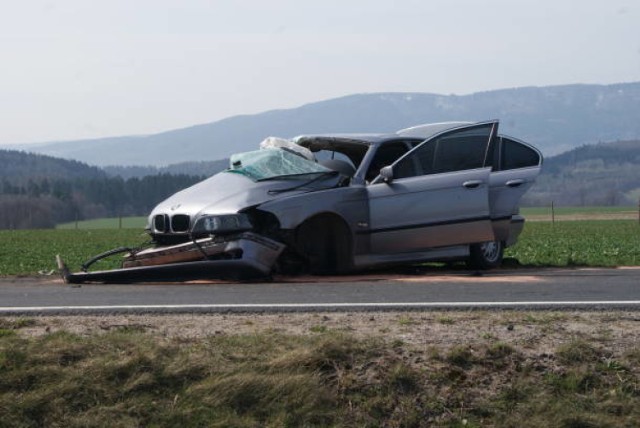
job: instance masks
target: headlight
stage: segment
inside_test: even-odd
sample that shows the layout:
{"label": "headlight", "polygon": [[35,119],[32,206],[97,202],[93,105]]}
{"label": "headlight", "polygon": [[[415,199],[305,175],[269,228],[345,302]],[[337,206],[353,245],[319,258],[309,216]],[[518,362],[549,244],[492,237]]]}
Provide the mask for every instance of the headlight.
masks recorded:
{"label": "headlight", "polygon": [[192,233],[223,234],[228,233],[239,232],[251,230],[252,226],[247,215],[245,214],[232,214],[230,215],[225,215],[205,216],[198,218],[193,227]]}

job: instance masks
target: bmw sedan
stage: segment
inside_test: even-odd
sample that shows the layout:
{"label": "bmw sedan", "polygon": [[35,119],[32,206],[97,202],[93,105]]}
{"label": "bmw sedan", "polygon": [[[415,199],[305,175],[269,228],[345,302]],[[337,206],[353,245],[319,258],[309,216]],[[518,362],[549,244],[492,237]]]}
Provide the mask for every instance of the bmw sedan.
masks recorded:
{"label": "bmw sedan", "polygon": [[[452,122],[421,125],[387,134],[302,135],[292,139],[267,138],[258,150],[232,156],[228,169],[175,194],[159,204],[150,214],[147,229],[154,242],[153,248],[128,251],[117,275],[162,276],[164,272],[193,270],[204,276],[238,276],[240,272],[267,276],[273,272],[343,273],[375,267],[431,261],[465,261],[476,270],[500,266],[504,248],[514,244],[523,228],[524,219],[519,213],[519,202],[541,171],[542,157],[537,149],[517,139],[498,133],[499,121],[476,122]],[[110,280],[107,270],[102,276],[87,272],[67,276],[70,282]]]}

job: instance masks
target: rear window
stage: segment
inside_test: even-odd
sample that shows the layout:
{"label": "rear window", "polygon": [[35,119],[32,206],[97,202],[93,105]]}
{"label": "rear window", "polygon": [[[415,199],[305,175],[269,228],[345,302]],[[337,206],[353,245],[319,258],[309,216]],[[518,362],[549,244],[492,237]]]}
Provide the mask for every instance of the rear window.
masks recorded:
{"label": "rear window", "polygon": [[502,137],[502,162],[501,169],[506,170],[538,166],[540,162],[540,156],[535,150],[521,143]]}

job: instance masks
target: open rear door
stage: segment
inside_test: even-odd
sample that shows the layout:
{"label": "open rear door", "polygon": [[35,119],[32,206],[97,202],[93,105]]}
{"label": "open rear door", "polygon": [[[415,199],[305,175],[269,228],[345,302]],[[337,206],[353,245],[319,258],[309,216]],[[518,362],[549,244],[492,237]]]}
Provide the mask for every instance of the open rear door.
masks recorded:
{"label": "open rear door", "polygon": [[541,170],[542,156],[538,150],[522,142],[510,137],[500,136],[497,141],[496,150],[494,154],[494,167],[491,174],[489,196],[492,224],[497,240],[509,241],[511,223],[524,220],[515,216],[519,213],[519,204],[522,197],[531,187],[534,183]]}

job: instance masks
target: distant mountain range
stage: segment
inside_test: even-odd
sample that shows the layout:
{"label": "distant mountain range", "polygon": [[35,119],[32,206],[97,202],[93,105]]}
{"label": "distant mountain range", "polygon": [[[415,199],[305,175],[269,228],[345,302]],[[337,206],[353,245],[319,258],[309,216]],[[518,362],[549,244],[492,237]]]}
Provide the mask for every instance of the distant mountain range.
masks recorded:
{"label": "distant mountain range", "polygon": [[20,146],[21,149],[63,158],[80,160],[92,165],[115,165],[124,166],[139,165],[162,166],[183,162],[223,159],[234,153],[257,149],[259,142],[267,136],[291,137],[301,134],[355,132],[391,132],[417,124],[456,120],[476,121],[497,118],[501,120],[501,132],[534,144],[547,155],[557,154],[582,145],[605,141],[640,139],[640,82],[607,85],[575,85],[505,89],[460,96],[419,93],[384,93],[352,95],[314,103],[291,109],[269,111],[261,114],[237,116],[211,123],[150,135],[46,143]]}
{"label": "distant mountain range", "polygon": [[[640,196],[640,139],[634,140],[583,145],[558,155],[545,158],[542,172],[533,188],[525,196],[526,205],[542,206],[554,201],[558,205],[636,205]],[[112,178],[122,180],[136,179],[141,180],[145,177],[161,177],[165,186],[177,190],[181,184],[212,175],[228,167],[228,159],[173,164],[165,167],[139,166],[95,167],[79,162],[17,151],[0,150],[0,195],[10,189],[15,192],[15,186],[25,186],[26,189],[45,180],[51,181],[60,180],[73,181],[108,180]],[[178,177],[173,185],[172,176]],[[184,181],[187,175],[193,177]]]}
{"label": "distant mountain range", "polygon": [[12,150],[0,150],[0,181],[5,181],[14,184],[18,184],[25,183],[29,181],[54,180],[94,179],[107,178],[107,173],[102,169],[95,166],[90,166],[82,162],[57,158],[45,155],[29,153]]}

